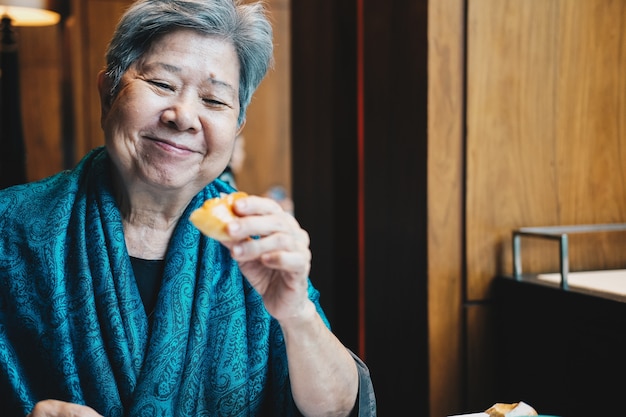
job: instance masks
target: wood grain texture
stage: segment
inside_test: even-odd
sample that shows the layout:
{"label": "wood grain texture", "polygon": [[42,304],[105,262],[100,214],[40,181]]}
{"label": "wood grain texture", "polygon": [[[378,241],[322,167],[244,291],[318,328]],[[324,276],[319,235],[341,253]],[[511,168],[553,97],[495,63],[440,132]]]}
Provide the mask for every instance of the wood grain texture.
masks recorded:
{"label": "wood grain texture", "polygon": [[428,201],[428,313],[429,319],[428,330],[430,381],[430,416],[445,416],[454,414],[463,409],[463,332],[464,322],[462,318],[463,254],[463,229],[464,149],[463,145],[464,35],[464,9],[462,0],[441,0],[429,3],[428,18],[429,37],[428,68]]}
{"label": "wood grain texture", "polygon": [[[626,222],[626,174],[623,162],[626,156],[626,2],[606,0],[569,1],[565,0],[473,0],[468,3],[467,53],[466,172],[466,258],[467,368],[466,393],[469,409],[480,408],[496,393],[490,383],[496,376],[491,348],[495,342],[489,330],[491,290],[494,276],[512,273],[511,234],[517,227]],[[572,236],[570,243],[570,266],[572,270],[624,267],[626,240],[623,233]],[[558,271],[558,246],[551,242],[524,239],[522,246],[525,272]]]}
{"label": "wood grain texture", "polygon": [[15,27],[18,38],[19,54],[22,122],[26,153],[27,179],[31,181],[40,179],[60,171],[63,167],[62,142],[62,122],[61,59],[61,40],[60,25],[40,27]]}
{"label": "wood grain texture", "polygon": [[85,125],[85,129],[82,137],[78,136],[78,140],[82,140],[84,145],[83,150],[87,151],[104,144],[104,137],[100,123],[101,111],[99,94],[97,88],[97,73],[105,67],[105,51],[117,23],[122,14],[132,2],[131,0],[90,0],[84,4],[83,15],[86,23],[83,28],[83,64],[85,69],[84,82],[84,96],[83,104],[85,111],[85,116],[88,121]]}
{"label": "wood grain texture", "polygon": [[274,32],[274,54],[275,64],[257,90],[248,109],[247,120],[243,133],[245,140],[246,157],[241,171],[237,176],[237,183],[239,188],[253,194],[264,194],[271,186],[282,185],[291,196],[291,30],[290,26],[291,14],[290,1],[282,0],[267,1]]}
{"label": "wood grain texture", "polygon": [[[511,230],[521,226],[622,222],[626,221],[626,169],[623,163],[626,156],[626,3],[612,0],[591,0],[580,2],[561,0],[498,1],[490,0],[474,0],[469,3],[467,127],[467,243],[468,297],[474,301],[488,297],[490,282],[496,274],[511,274]],[[616,257],[624,251],[624,238],[618,246],[595,244],[590,242],[572,253],[580,268],[597,268],[616,263]],[[537,258],[553,266],[559,261],[549,250]]]}
{"label": "wood grain texture", "polygon": [[90,150],[104,144],[104,139],[100,124],[100,101],[97,86],[97,74],[105,65],[105,50],[119,18],[126,8],[131,4],[133,0],[72,0],[71,11],[67,26],[69,47],[71,48],[69,62],[72,73],[72,82],[71,86],[73,103],[74,157],[76,163]]}

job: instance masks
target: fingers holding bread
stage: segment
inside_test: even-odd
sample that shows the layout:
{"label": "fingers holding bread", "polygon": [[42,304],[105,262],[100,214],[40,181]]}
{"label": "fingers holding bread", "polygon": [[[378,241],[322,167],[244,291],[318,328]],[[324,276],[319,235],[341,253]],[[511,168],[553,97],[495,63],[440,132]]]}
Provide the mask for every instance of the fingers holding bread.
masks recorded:
{"label": "fingers holding bread", "polygon": [[234,210],[234,202],[249,195],[240,191],[206,200],[202,206],[192,212],[189,219],[195,227],[196,227],[205,235],[221,242],[227,242],[232,240],[227,230],[227,225],[238,217]]}

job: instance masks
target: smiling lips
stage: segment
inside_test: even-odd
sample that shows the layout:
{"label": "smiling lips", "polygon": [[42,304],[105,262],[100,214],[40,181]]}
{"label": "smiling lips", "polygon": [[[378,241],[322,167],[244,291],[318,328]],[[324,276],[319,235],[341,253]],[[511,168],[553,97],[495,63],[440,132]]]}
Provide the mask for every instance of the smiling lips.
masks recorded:
{"label": "smiling lips", "polygon": [[162,148],[170,152],[174,149],[179,152],[190,152],[194,153],[197,152],[184,145],[183,144],[164,139],[149,136],[147,139],[155,143]]}

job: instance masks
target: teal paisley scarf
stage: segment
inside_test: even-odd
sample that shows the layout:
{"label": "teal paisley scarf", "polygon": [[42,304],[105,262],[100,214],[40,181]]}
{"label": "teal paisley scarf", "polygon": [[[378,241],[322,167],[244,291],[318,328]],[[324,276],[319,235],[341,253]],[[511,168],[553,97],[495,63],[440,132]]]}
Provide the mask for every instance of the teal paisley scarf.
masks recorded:
{"label": "teal paisley scarf", "polygon": [[[91,406],[106,417],[139,416],[281,416],[298,415],[290,393],[285,349],[278,323],[268,315],[259,296],[247,282],[225,248],[215,241],[202,236],[187,220],[189,213],[206,199],[232,189],[218,180],[210,184],[193,199],[175,230],[165,260],[165,270],[151,328],[138,291],[124,239],[121,216],[109,183],[110,160],[104,148],[98,148],[86,156],[74,170],[64,172],[41,181],[0,191],[0,409],[3,415],[25,415],[42,399],[52,398]],[[326,321],[318,302],[318,292],[310,285],[310,296]]]}

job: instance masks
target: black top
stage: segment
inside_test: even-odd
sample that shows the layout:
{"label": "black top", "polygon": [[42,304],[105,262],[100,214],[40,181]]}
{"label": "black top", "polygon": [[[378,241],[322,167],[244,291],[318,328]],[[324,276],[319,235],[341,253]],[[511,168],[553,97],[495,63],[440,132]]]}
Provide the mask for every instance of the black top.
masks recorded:
{"label": "black top", "polygon": [[165,261],[163,260],[148,260],[132,257],[130,257],[136,281],[146,313],[149,318],[154,310],[161,285]]}

